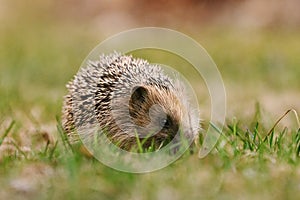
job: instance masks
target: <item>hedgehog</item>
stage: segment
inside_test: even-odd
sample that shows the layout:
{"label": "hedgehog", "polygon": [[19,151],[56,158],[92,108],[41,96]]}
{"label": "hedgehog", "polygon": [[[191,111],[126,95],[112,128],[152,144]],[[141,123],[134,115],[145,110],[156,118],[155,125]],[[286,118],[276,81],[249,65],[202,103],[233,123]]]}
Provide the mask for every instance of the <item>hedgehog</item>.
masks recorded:
{"label": "hedgehog", "polygon": [[92,137],[91,133],[83,130],[88,127],[96,127],[114,144],[124,150],[129,151],[137,147],[137,138],[143,140],[143,147],[148,148],[153,145],[156,149],[171,143],[179,143],[181,136],[177,133],[182,133],[186,138],[193,139],[198,134],[199,128],[199,113],[198,109],[192,107],[184,85],[179,79],[172,80],[158,64],[151,64],[146,60],[139,58],[135,58],[131,55],[115,52],[113,53],[99,56],[99,60],[88,61],[85,67],[81,68],[71,81],[67,85],[68,93],[64,98],[62,113],[62,125],[67,137],[72,144],[76,143],[81,139]]}

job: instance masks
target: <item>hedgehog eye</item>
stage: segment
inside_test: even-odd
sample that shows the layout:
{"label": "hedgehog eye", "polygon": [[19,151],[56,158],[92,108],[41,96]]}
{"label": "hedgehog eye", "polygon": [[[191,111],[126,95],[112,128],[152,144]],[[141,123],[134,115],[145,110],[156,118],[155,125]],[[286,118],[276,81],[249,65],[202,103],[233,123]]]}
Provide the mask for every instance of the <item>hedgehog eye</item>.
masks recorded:
{"label": "hedgehog eye", "polygon": [[167,118],[162,118],[160,121],[160,126],[164,128],[169,128],[171,124],[170,122],[170,118],[168,115]]}
{"label": "hedgehog eye", "polygon": [[159,124],[161,127],[165,127],[166,122],[167,124],[167,119],[163,118],[164,119],[160,119]]}

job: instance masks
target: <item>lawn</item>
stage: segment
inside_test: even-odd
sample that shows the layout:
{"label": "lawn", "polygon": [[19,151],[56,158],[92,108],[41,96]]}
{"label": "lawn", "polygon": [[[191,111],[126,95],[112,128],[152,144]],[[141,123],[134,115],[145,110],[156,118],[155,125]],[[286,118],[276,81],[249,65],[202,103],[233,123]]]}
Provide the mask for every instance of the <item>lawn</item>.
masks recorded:
{"label": "lawn", "polygon": [[[0,199],[174,199],[298,199],[300,187],[300,132],[297,114],[300,110],[300,78],[300,60],[299,56],[300,48],[299,30],[267,29],[243,32],[237,29],[209,27],[204,30],[196,30],[189,35],[203,45],[216,63],[223,77],[227,95],[227,112],[226,123],[216,146],[209,155],[202,159],[198,159],[198,152],[202,144],[204,131],[200,133],[198,144],[190,152],[186,152],[181,158],[167,167],[154,172],[143,174],[133,174],[116,171],[93,159],[88,158],[64,145],[58,130],[63,96],[66,92],[65,85],[77,71],[86,55],[105,37],[86,27],[78,27],[74,24],[65,24],[58,22],[41,23],[42,19],[30,19],[17,25],[13,18],[1,28],[0,35],[0,188]],[[208,124],[210,111],[208,91],[202,91],[203,85],[201,78],[192,77],[192,84],[199,88],[198,97],[205,128]],[[157,59],[153,53],[147,51],[143,53],[151,60]],[[168,60],[169,65],[175,64],[174,60]],[[287,110],[296,109],[284,115]]]}

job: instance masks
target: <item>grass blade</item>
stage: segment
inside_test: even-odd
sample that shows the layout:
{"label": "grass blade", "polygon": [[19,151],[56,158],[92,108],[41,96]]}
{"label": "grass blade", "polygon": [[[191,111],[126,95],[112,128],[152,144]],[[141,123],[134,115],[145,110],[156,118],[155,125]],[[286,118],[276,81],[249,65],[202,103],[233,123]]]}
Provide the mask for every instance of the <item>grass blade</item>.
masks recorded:
{"label": "grass blade", "polygon": [[15,124],[15,120],[12,120],[9,126],[5,131],[3,135],[0,139],[0,146],[1,146],[4,140],[7,136]]}
{"label": "grass blade", "polygon": [[64,148],[65,146],[66,151],[68,151],[68,148],[69,146],[69,150],[70,148],[73,153],[74,153],[74,152],[73,148],[64,131],[58,116],[56,117],[57,125],[57,129],[61,137],[63,144]]}

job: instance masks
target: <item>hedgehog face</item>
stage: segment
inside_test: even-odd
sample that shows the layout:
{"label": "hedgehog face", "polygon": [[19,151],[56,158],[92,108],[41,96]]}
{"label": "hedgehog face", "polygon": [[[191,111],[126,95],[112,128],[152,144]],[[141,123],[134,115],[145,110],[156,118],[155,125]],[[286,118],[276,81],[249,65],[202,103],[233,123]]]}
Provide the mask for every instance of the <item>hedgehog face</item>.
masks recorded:
{"label": "hedgehog face", "polygon": [[132,120],[138,127],[142,127],[138,131],[141,138],[151,135],[150,140],[154,139],[155,143],[167,143],[173,139],[177,133],[181,124],[182,108],[178,99],[168,88],[157,88],[154,86],[136,86],[133,90],[129,103],[129,113]]}

